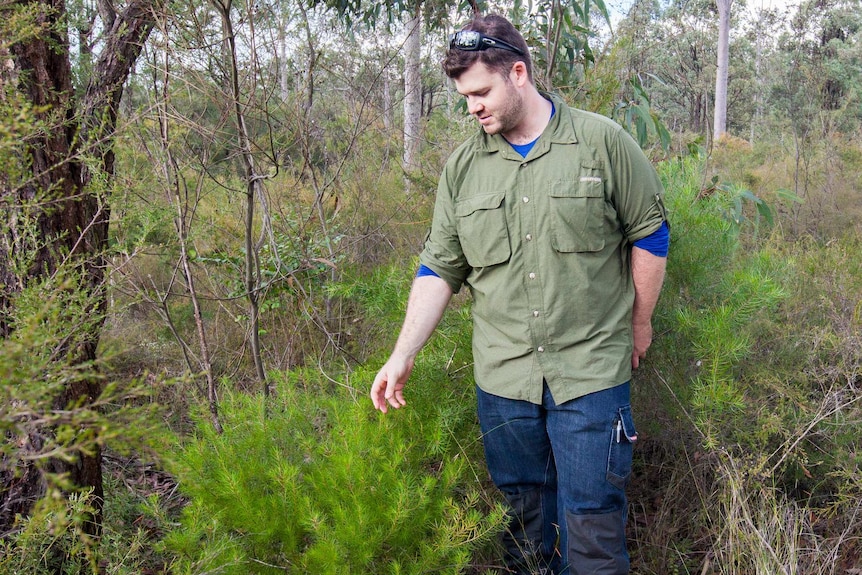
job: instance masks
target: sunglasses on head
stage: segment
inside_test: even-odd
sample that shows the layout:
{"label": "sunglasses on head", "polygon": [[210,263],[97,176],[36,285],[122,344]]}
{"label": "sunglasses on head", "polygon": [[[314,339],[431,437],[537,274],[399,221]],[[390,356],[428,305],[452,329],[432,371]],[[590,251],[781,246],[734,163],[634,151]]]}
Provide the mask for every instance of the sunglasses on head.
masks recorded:
{"label": "sunglasses on head", "polygon": [[510,44],[499,39],[487,36],[478,31],[470,30],[462,30],[449,36],[449,48],[465,51],[480,51],[492,48],[503,49],[525,56],[524,52],[520,49]]}

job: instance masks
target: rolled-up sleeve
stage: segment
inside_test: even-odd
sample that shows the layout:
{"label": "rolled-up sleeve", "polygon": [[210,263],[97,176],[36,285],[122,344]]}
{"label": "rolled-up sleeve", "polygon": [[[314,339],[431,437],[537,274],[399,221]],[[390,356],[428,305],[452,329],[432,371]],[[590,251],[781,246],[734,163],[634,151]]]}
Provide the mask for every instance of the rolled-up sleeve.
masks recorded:
{"label": "rolled-up sleeve", "polygon": [[609,150],[614,169],[613,174],[614,179],[612,195],[620,218],[623,233],[630,244],[656,232],[667,219],[663,201],[663,185],[654,168],[632,137],[621,129],[616,131]]}
{"label": "rolled-up sleeve", "polygon": [[457,227],[453,194],[455,183],[451,180],[453,159],[450,159],[439,181],[431,229],[426,237],[424,247],[419,257],[420,263],[433,271],[448,284],[453,293],[458,293],[469,273],[470,269],[462,249]]}

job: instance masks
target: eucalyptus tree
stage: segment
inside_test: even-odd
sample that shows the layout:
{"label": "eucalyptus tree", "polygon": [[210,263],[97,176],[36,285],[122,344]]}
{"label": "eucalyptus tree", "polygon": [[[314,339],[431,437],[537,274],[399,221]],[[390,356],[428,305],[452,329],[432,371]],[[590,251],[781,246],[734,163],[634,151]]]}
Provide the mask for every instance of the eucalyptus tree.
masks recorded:
{"label": "eucalyptus tree", "polygon": [[[755,11],[746,24],[747,28],[745,36],[750,47],[752,83],[751,101],[753,105],[751,112],[749,130],[749,141],[753,144],[760,136],[764,129],[767,116],[767,98],[770,85],[780,73],[778,67],[770,64],[775,62],[775,55],[777,46],[776,41],[784,24],[784,20],[779,12],[773,9],[761,9]],[[733,62],[738,62],[739,58],[735,58]]]}
{"label": "eucalyptus tree", "polygon": [[422,25],[421,1],[415,1],[412,7],[408,5],[408,16],[406,24],[406,30],[407,36],[404,43],[405,64],[404,69],[404,117],[403,134],[404,138],[403,155],[404,170],[411,174],[419,169],[421,105],[422,88],[421,81],[421,59]]}
{"label": "eucalyptus tree", "polygon": [[[419,169],[419,155],[421,151],[421,123],[423,91],[421,81],[421,57],[422,33],[425,28],[437,28],[448,19],[452,4],[441,0],[398,0],[394,2],[374,2],[363,4],[354,0],[314,0],[314,4],[322,4],[334,9],[343,19],[346,27],[351,28],[357,20],[367,25],[382,25],[388,29],[403,20],[406,37],[403,44],[404,62],[403,167],[408,174]],[[478,5],[472,1],[474,11],[478,9]]]}
{"label": "eucalyptus tree", "polygon": [[666,123],[676,132],[691,131],[703,134],[707,130],[714,74],[715,52],[714,37],[709,2],[704,0],[690,2],[673,2],[663,7],[647,2],[638,3],[642,11],[635,14],[638,18],[622,20],[618,34],[632,40],[630,51],[636,55],[630,59],[634,74],[642,79],[645,87],[651,95],[653,104],[662,111]]}
{"label": "eucalyptus tree", "polygon": [[[8,57],[1,72],[4,96],[20,98],[22,115],[30,115],[41,128],[18,142],[13,166],[5,166],[7,177],[0,178],[0,203],[4,215],[0,227],[0,338],[12,338],[16,328],[18,296],[29,287],[57,283],[71,292],[84,294],[90,302],[88,316],[101,318],[105,305],[105,262],[110,214],[108,186],[114,173],[113,139],[124,85],[156,20],[161,0],[104,1],[86,29],[78,29],[76,40],[92,64],[75,86],[66,4],[63,0],[6,2],[0,8],[5,27],[17,26],[16,34],[0,41]],[[60,441],[38,416],[37,405],[32,413],[15,423],[25,436],[7,429],[4,439],[22,446],[17,459],[10,461],[6,450],[0,470],[0,532],[7,533],[18,514],[27,514],[36,500],[45,493],[48,472],[64,477],[75,488],[92,489],[97,507],[97,521],[89,525],[97,531],[102,492],[100,429],[79,428],[79,437],[93,439],[82,449],[73,436]],[[74,366],[93,366],[100,337],[101,320],[80,324],[83,331],[51,351],[51,361]],[[96,401],[102,390],[98,379],[90,377],[69,377],[51,399],[54,413],[68,412]],[[59,316],[46,319],[61,324],[74,318]],[[32,382],[35,387],[49,382]]]}
{"label": "eucalyptus tree", "polygon": [[[815,2],[809,0],[802,3],[792,21],[793,30],[798,33],[798,45],[805,53],[815,73],[813,77],[818,84],[816,88],[821,109],[836,116],[841,129],[854,129],[862,117],[859,102],[862,95],[862,2],[858,0],[822,0]],[[831,126],[823,125],[827,129]]]}
{"label": "eucalyptus tree", "polygon": [[732,0],[715,0],[718,13],[718,32],[714,111],[713,137],[717,139],[722,137],[726,131],[727,121],[727,102],[728,82],[729,50]]}
{"label": "eucalyptus tree", "polygon": [[513,23],[520,29],[532,51],[533,61],[538,83],[546,89],[573,89],[582,81],[584,68],[596,62],[590,39],[594,35],[592,17],[594,9],[606,22],[611,20],[604,0],[542,0],[525,3],[519,0],[513,3],[510,11]]}
{"label": "eucalyptus tree", "polygon": [[[774,64],[785,72],[770,86],[770,105],[773,115],[791,128],[795,153],[794,191],[798,197],[807,198],[810,190],[810,162],[823,146],[829,146],[836,133],[852,133],[859,130],[862,119],[859,102],[862,97],[862,14],[859,0],[806,0],[799,5],[789,20],[789,27],[779,38]],[[796,210],[809,209],[809,206],[797,206]]]}

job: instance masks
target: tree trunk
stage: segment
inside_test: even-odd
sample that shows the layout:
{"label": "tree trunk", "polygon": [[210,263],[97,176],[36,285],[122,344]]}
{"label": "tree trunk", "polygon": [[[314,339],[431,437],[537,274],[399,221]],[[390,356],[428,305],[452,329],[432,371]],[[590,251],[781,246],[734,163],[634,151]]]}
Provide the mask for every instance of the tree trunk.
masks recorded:
{"label": "tree trunk", "polygon": [[279,80],[280,96],[282,102],[288,102],[290,95],[290,89],[289,80],[290,68],[288,58],[288,53],[287,36],[286,32],[290,19],[287,13],[287,7],[282,6],[279,15],[277,55],[277,72]]}
{"label": "tree trunk", "polygon": [[[246,293],[249,303],[250,329],[250,345],[256,373],[265,395],[269,396],[269,385],[267,384],[260,343],[260,309],[261,285],[258,255],[260,251],[254,240],[255,196],[264,197],[261,188],[264,176],[257,173],[249,129],[246,120],[239,80],[236,39],[230,12],[230,2],[214,0],[213,4],[219,12],[221,17],[229,77],[231,104],[236,125],[239,153],[243,164],[246,189],[245,236],[245,280]],[[308,104],[309,109],[313,102],[313,81],[309,70]]]}
{"label": "tree trunk", "polygon": [[422,93],[421,84],[421,3],[417,2],[413,13],[407,24],[407,36],[404,47],[405,59],[404,88],[404,125],[403,130],[404,142],[403,163],[405,172],[410,173],[419,169],[421,102]]}
{"label": "tree trunk", "polygon": [[719,28],[717,65],[715,95],[713,137],[717,141],[726,131],[727,103],[729,58],[729,38],[730,16],[732,0],[716,0],[719,14]]}
{"label": "tree trunk", "polygon": [[392,51],[391,41],[392,39],[388,25],[383,31],[384,45],[385,48],[383,52],[381,78],[382,84],[382,94],[383,100],[382,104],[384,128],[388,133],[392,128],[393,124],[393,114],[394,110],[391,91],[392,75],[390,72],[390,65],[393,60],[391,55]]}
{"label": "tree trunk", "polygon": [[[66,27],[64,0],[49,0],[35,3],[39,6],[38,23],[42,26],[39,33],[12,47],[11,51],[20,92],[36,107],[34,113],[51,127],[26,141],[30,178],[21,185],[4,185],[0,192],[6,209],[5,238],[0,244],[0,336],[8,337],[13,329],[9,320],[15,294],[29,283],[54,274],[63,265],[71,264],[83,272],[81,285],[75,287],[90,296],[97,314],[105,307],[103,254],[107,244],[109,213],[104,191],[89,187],[92,175],[87,165],[95,165],[109,179],[113,173],[112,137],[116,126],[117,110],[124,84],[155,21],[154,6],[159,0],[133,0],[114,18],[81,104],[81,113],[77,115]],[[8,471],[15,463],[3,465],[0,474],[0,532],[5,533],[12,527],[16,513],[27,515],[46,487],[44,472],[63,474],[78,488],[92,488],[98,513],[91,527],[97,533],[102,494],[101,455],[99,449],[77,453],[72,461],[57,458],[38,468],[32,463],[16,462],[22,475],[12,477]],[[54,400],[54,409],[65,409],[75,401],[92,402],[101,392],[97,381],[75,382],[68,384]],[[84,345],[66,351],[65,361],[85,363],[94,361],[99,337],[98,328],[86,336]],[[11,263],[24,252],[35,256],[30,267],[21,273]],[[27,219],[36,224],[35,241],[28,241],[21,227]],[[38,437],[26,438],[31,449],[38,450],[42,444]],[[86,162],[95,156],[96,164]]]}

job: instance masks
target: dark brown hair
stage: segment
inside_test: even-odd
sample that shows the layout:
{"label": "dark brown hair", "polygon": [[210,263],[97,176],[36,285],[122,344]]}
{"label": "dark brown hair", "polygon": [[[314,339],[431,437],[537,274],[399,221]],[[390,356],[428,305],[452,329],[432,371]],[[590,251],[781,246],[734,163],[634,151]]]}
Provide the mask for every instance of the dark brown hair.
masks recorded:
{"label": "dark brown hair", "polygon": [[450,79],[457,79],[476,62],[482,62],[491,71],[507,76],[515,62],[521,61],[525,63],[529,79],[533,79],[531,62],[528,47],[522,35],[506,18],[498,15],[491,14],[486,16],[476,16],[462,30],[472,30],[480,32],[484,35],[499,39],[520,49],[525,55],[525,57],[508,50],[492,48],[479,51],[466,51],[455,49],[449,49],[442,63],[443,71]]}

